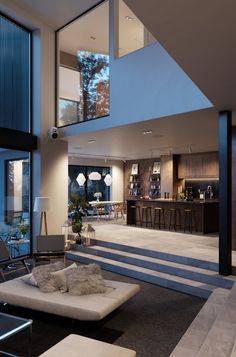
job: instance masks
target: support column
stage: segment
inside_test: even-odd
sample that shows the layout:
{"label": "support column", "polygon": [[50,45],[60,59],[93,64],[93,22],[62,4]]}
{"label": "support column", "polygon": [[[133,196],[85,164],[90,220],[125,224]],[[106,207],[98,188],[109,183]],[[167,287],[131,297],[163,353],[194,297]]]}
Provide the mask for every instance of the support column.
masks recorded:
{"label": "support column", "polygon": [[110,58],[110,62],[112,62],[117,58],[119,57],[119,1],[117,0],[111,0],[109,3],[109,46]]}
{"label": "support column", "polygon": [[219,113],[219,198],[220,202],[219,207],[219,274],[224,275],[230,275],[232,271],[232,191],[231,187],[232,181],[232,151],[231,147],[232,143],[232,126],[231,111],[223,111]]}

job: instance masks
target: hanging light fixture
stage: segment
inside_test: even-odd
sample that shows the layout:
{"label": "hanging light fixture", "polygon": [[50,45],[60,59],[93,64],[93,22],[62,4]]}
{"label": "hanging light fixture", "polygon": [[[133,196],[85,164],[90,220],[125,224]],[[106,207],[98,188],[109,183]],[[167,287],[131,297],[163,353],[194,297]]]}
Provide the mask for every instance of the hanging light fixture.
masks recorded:
{"label": "hanging light fixture", "polygon": [[106,186],[110,186],[112,182],[112,178],[110,174],[106,174],[105,179],[104,177],[104,181],[106,185]]}
{"label": "hanging light fixture", "polygon": [[79,174],[76,180],[78,182],[79,186],[83,186],[86,180],[86,179],[83,173],[79,173]]}
{"label": "hanging light fixture", "polygon": [[92,180],[96,181],[101,180],[101,174],[97,172],[91,172],[88,177],[89,177],[90,180]]}

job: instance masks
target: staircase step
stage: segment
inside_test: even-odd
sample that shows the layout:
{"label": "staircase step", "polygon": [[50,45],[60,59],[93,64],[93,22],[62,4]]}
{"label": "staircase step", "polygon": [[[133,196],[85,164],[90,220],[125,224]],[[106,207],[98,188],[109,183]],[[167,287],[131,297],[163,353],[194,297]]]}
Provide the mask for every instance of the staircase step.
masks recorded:
{"label": "staircase step", "polygon": [[236,285],[234,285],[229,294],[225,303],[220,310],[208,334],[197,355],[199,357],[208,357],[212,356],[223,357],[227,357],[231,356],[235,347],[236,335]]}
{"label": "staircase step", "polygon": [[66,258],[72,260],[78,261],[84,264],[96,263],[100,265],[102,269],[110,271],[141,280],[158,285],[163,287],[168,288],[179,291],[196,296],[204,298],[208,298],[211,294],[215,287],[211,285],[207,284],[203,284],[200,282],[164,273],[157,271],[136,266],[106,258],[82,252],[76,251],[66,251]]}
{"label": "staircase step", "polygon": [[82,252],[110,259],[121,262],[164,273],[196,281],[207,284],[213,285],[217,287],[221,287],[227,289],[231,289],[233,285],[234,281],[221,276],[216,276],[216,274],[210,270],[195,267],[191,267],[177,263],[169,261],[165,261],[147,256],[140,256],[140,255],[124,251],[119,251],[109,248],[97,245],[88,247],[79,245],[75,245],[74,249],[78,250]]}
{"label": "staircase step", "polygon": [[174,262],[181,264],[200,268],[210,270],[217,272],[219,268],[217,263],[203,260],[194,258],[177,255],[170,253],[155,251],[149,249],[131,246],[124,244],[120,244],[112,242],[104,241],[100,239],[92,239],[91,242],[92,245],[97,245],[121,251],[125,251],[131,253],[147,256],[155,258],[162,260]]}
{"label": "staircase step", "polygon": [[169,357],[192,357],[197,356],[200,349],[215,321],[219,313],[222,309],[229,295],[230,291],[225,289],[217,288],[211,295],[189,327]]}

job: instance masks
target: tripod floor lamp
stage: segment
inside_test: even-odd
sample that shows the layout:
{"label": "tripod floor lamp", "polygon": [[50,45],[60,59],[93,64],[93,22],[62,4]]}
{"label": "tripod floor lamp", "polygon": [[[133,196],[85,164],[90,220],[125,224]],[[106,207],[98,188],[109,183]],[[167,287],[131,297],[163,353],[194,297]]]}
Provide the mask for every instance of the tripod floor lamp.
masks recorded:
{"label": "tripod floor lamp", "polygon": [[43,222],[44,223],[45,233],[45,235],[48,235],[47,225],[47,221],[46,212],[48,212],[52,210],[51,207],[51,201],[49,197],[37,197],[35,198],[34,207],[34,212],[40,212],[40,231],[39,235],[42,235]]}

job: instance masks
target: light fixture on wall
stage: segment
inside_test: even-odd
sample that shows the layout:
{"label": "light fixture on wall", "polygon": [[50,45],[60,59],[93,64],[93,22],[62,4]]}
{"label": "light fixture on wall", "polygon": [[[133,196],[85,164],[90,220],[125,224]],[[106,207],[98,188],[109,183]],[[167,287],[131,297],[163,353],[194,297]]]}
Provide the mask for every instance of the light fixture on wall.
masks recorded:
{"label": "light fixture on wall", "polygon": [[104,181],[106,185],[106,186],[110,186],[112,182],[112,178],[110,174],[106,174],[105,179],[104,177]]}
{"label": "light fixture on wall", "polygon": [[39,235],[43,234],[42,233],[42,231],[43,221],[44,221],[45,234],[48,235],[47,224],[46,212],[48,212],[52,210],[50,197],[37,197],[35,198],[34,207],[34,212],[39,212],[41,213],[40,218],[40,228]]}
{"label": "light fixture on wall", "polygon": [[101,180],[101,174],[97,172],[91,172],[89,175],[89,179],[95,181]]}
{"label": "light fixture on wall", "polygon": [[86,180],[86,179],[83,173],[79,173],[79,174],[76,180],[78,182],[79,186],[83,186]]}

